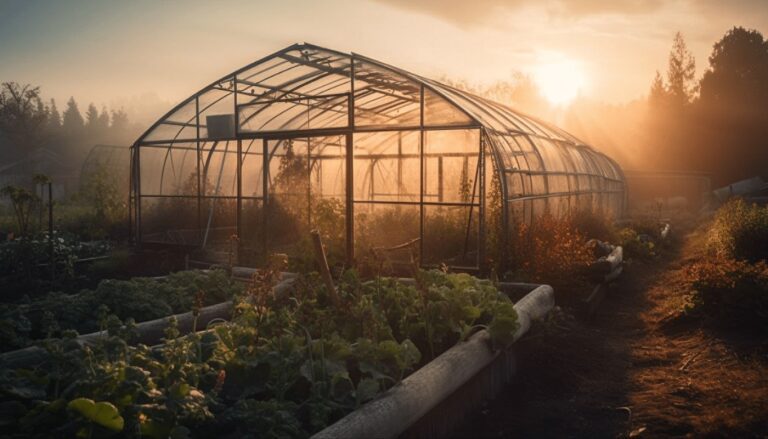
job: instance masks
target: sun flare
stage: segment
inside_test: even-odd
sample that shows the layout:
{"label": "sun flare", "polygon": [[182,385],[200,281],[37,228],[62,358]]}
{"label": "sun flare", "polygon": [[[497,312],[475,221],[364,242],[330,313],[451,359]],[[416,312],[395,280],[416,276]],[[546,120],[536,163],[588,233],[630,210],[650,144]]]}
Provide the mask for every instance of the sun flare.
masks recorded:
{"label": "sun flare", "polygon": [[581,63],[575,60],[562,57],[544,61],[534,70],[534,80],[540,90],[541,94],[552,104],[556,106],[566,106],[572,102],[584,89],[586,82],[586,77]]}

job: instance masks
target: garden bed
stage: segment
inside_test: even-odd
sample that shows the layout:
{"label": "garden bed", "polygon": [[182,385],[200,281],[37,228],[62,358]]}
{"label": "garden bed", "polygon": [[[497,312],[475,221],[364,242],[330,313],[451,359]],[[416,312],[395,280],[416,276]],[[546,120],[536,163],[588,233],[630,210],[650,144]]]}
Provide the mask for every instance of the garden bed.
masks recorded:
{"label": "garden bed", "polygon": [[[505,357],[502,349],[490,350],[488,339],[498,348],[508,346],[530,324],[527,313],[517,312],[513,304],[489,282],[462,275],[422,272],[412,286],[385,278],[363,281],[350,272],[339,278],[339,304],[332,305],[322,283],[312,276],[296,278],[291,294],[274,294],[273,288],[280,274],[260,271],[245,294],[235,299],[233,320],[184,337],[177,318],[168,319],[162,345],[150,348],[143,344],[131,346],[136,340],[135,328],[122,324],[114,324],[85,344],[66,331],[62,340],[49,339],[40,344],[44,357],[26,368],[0,369],[0,392],[4,426],[13,434],[32,436],[43,434],[141,437],[195,436],[240,437],[257,432],[261,435],[307,437],[362,406],[397,383],[413,383],[415,378],[405,378],[415,369],[439,379],[447,369],[436,366],[463,348],[485,353],[485,358]],[[99,407],[107,418],[96,416],[88,407]],[[193,329],[201,320],[200,314],[193,316]]]}
{"label": "garden bed", "polygon": [[106,329],[108,315],[111,314],[121,320],[133,319],[136,323],[165,317],[232,300],[236,293],[243,290],[243,285],[231,280],[224,270],[176,272],[160,278],[136,278],[129,280],[102,280],[94,290],[83,290],[76,294],[53,292],[34,300],[0,305],[0,339],[4,351],[22,348],[45,338],[60,336],[65,330],[75,330],[80,333],[88,333]]}

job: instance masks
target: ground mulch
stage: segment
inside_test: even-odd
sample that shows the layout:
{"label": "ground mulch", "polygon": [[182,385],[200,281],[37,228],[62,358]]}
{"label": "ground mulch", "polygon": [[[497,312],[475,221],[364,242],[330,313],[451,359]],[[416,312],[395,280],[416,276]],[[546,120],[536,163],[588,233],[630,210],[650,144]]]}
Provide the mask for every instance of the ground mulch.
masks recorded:
{"label": "ground mulch", "polygon": [[591,320],[580,317],[578,307],[564,307],[522,340],[517,347],[518,372],[514,381],[496,398],[467,420],[456,433],[458,437],[768,437],[768,345],[764,335],[730,332],[713,326],[703,319],[685,315],[682,311],[690,292],[684,277],[685,268],[702,256],[703,248],[702,230],[698,229],[686,234],[681,233],[657,258],[647,261],[632,261]]}

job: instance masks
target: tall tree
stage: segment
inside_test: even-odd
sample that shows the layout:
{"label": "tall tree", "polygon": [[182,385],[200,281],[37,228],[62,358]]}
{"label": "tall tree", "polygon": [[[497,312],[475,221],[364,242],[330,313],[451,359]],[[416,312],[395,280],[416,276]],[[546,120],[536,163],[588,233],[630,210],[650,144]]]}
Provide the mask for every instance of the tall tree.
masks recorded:
{"label": "tall tree", "polygon": [[655,110],[662,108],[668,104],[668,91],[660,72],[657,70],[650,89],[648,100],[651,107]]}
{"label": "tall tree", "polygon": [[100,132],[104,133],[108,130],[110,123],[110,116],[106,106],[103,106],[100,114],[98,118],[98,125]]}
{"label": "tall tree", "polygon": [[14,159],[21,157],[40,144],[42,131],[40,128],[44,126],[47,120],[47,112],[41,101],[39,87],[34,87],[28,84],[22,85],[15,82],[0,83],[0,135],[6,139],[9,149],[5,154],[5,158]]}
{"label": "tall tree", "polygon": [[707,104],[733,106],[732,111],[737,107],[747,105],[765,108],[765,100],[768,95],[768,41],[765,41],[762,34],[755,30],[747,30],[741,27],[735,27],[726,33],[724,37],[714,45],[713,51],[709,59],[710,67],[705,73],[701,81],[701,100]]}
{"label": "tall tree", "polygon": [[67,107],[63,113],[63,118],[62,127],[66,135],[71,139],[80,135],[84,126],[84,120],[73,97],[70,97],[67,103]]}
{"label": "tall tree", "polygon": [[51,99],[48,114],[48,127],[49,131],[54,132],[58,132],[61,127],[61,116],[58,110],[54,99]]}
{"label": "tall tree", "polygon": [[96,107],[93,103],[90,103],[87,109],[86,114],[85,123],[86,127],[93,129],[97,125],[98,121],[99,115],[98,111]]}
{"label": "tall tree", "polygon": [[677,32],[673,40],[672,48],[669,55],[667,76],[668,92],[673,104],[682,105],[690,103],[696,93],[695,74],[695,60],[692,54],[688,49],[681,32]]}
{"label": "tall tree", "polygon": [[714,46],[709,61],[709,67],[702,77],[698,105],[701,116],[702,142],[708,149],[708,168],[718,177],[718,182],[723,184],[757,175],[768,177],[768,148],[764,147],[768,134],[768,43],[760,32],[739,27],[733,27]]}

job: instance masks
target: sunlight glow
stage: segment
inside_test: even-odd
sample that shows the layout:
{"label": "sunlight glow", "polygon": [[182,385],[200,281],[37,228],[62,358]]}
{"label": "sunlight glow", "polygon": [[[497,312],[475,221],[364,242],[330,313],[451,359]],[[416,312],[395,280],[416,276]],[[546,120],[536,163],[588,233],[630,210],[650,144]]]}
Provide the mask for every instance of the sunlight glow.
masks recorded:
{"label": "sunlight glow", "polygon": [[542,95],[552,104],[556,106],[566,106],[572,102],[584,89],[586,82],[586,76],[581,62],[561,56],[543,60],[534,71],[533,77],[535,82],[539,88]]}

